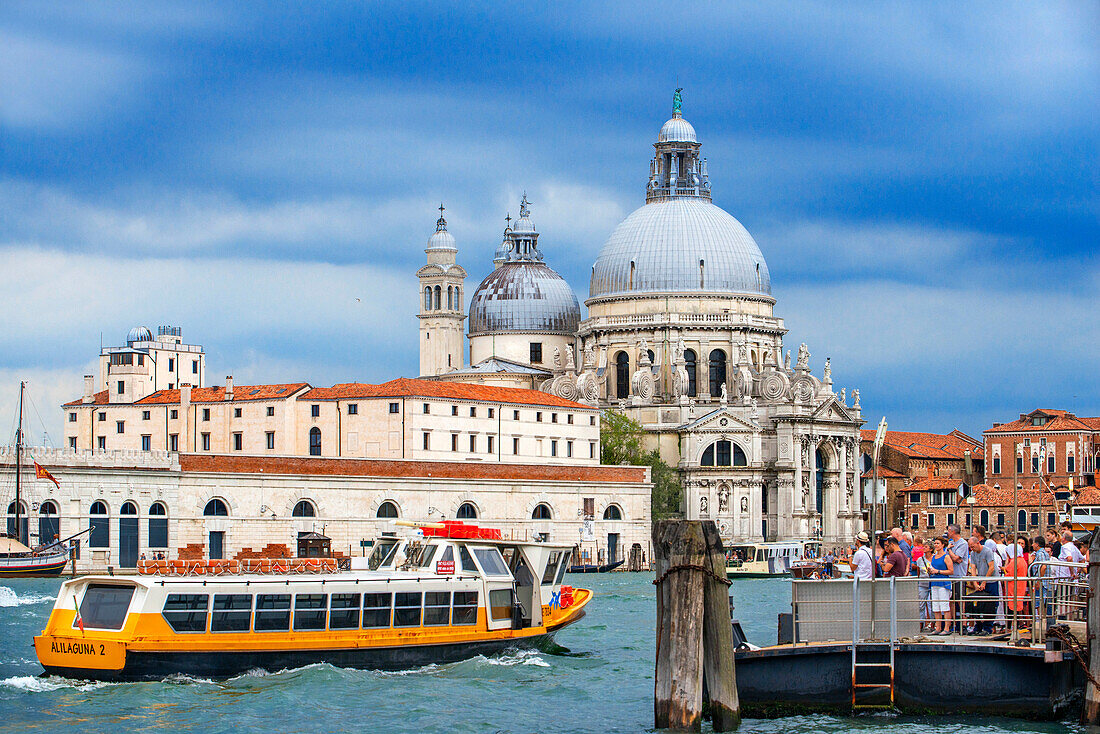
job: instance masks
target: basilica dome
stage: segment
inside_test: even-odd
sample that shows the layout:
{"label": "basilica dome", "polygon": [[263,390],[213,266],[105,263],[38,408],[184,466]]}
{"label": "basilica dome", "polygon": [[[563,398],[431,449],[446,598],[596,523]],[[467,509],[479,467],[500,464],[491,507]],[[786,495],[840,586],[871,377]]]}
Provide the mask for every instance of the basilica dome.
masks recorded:
{"label": "basilica dome", "polygon": [[770,295],[770,274],[760,248],[742,224],[724,210],[712,204],[707,159],[698,157],[700,148],[693,126],[682,118],[677,101],[673,116],[661,127],[651,165],[645,205],[636,210],[617,226],[602,248],[593,266],[590,285],[590,298],[601,298],[642,294],[671,294]]}

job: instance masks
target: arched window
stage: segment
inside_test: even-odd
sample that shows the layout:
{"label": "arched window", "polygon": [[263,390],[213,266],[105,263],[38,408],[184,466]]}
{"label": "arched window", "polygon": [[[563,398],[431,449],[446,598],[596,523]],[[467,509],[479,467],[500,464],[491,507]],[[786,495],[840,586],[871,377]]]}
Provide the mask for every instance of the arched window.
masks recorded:
{"label": "arched window", "polygon": [[740,446],[728,440],[719,440],[708,446],[704,451],[700,462],[702,466],[731,466],[740,467],[747,466],[747,458]]}
{"label": "arched window", "polygon": [[320,456],[322,452],[322,443],[321,430],[317,427],[310,428],[309,437],[309,452],[311,456]]}
{"label": "arched window", "polygon": [[431,291],[431,287],[424,287],[424,310],[426,311],[431,309],[432,298]]}
{"label": "arched window", "polygon": [[687,390],[687,396],[692,397],[697,397],[697,355],[693,350],[687,349],[684,353],[685,367],[688,379]]}
{"label": "arched window", "polygon": [[138,515],[138,510],[136,504],[127,500],[120,509],[120,515]]}
{"label": "arched window", "polygon": [[552,519],[551,508],[545,503],[539,503],[534,509],[532,513],[532,519],[537,520],[548,520]]}
{"label": "arched window", "polygon": [[722,350],[716,349],[710,353],[709,362],[709,370],[710,392],[711,397],[717,398],[721,396],[721,386],[726,383],[726,355]]}
{"label": "arched window", "polygon": [[153,548],[168,548],[168,523],[166,506],[160,502],[156,502],[149,507],[148,516],[149,546]]}
{"label": "arched window", "polygon": [[1027,514],[1025,510],[1018,510],[1017,527],[1017,532],[1026,532],[1026,524]]}
{"label": "arched window", "polygon": [[450,310],[454,308],[452,286],[449,285],[447,289],[447,308]]}
{"label": "arched window", "polygon": [[434,310],[441,310],[441,286],[437,285],[434,289]]}
{"label": "arched window", "polygon": [[699,262],[699,287],[702,291],[705,287],[705,262],[702,258]]}
{"label": "arched window", "polygon": [[20,503],[19,507],[20,511],[20,518],[18,532],[16,526],[16,513],[17,505],[13,500],[8,506],[7,530],[7,534],[12,537],[16,537],[25,545],[29,545],[29,525],[28,516],[25,503]]}
{"label": "arched window", "polygon": [[39,508],[39,543],[51,543],[59,539],[59,526],[58,507],[56,503],[52,501],[44,501]]}
{"label": "arched window", "polygon": [[616,354],[615,363],[616,398],[623,399],[629,397],[630,387],[630,379],[629,356],[625,351],[621,351]]}
{"label": "arched window", "polygon": [[292,517],[315,517],[316,513],[314,505],[308,500],[299,500],[294,507],[292,511]]}
{"label": "arched window", "polygon": [[635,261],[631,261],[630,264],[629,276],[628,289],[633,290],[634,286],[636,265],[635,267]]}
{"label": "arched window", "polygon": [[603,519],[605,520],[618,521],[623,519],[621,509],[615,503],[607,506],[603,514]]}
{"label": "arched window", "polygon": [[108,509],[106,503],[100,501],[96,501],[91,504],[89,511],[91,532],[89,536],[89,546],[95,548],[104,548],[109,547],[109,524]]}
{"label": "arched window", "polygon": [[228,516],[228,508],[224,501],[218,498],[214,498],[209,500],[204,509],[203,516]]}
{"label": "arched window", "polygon": [[378,508],[376,514],[376,518],[393,519],[399,518],[398,509],[395,503],[391,501],[384,501]]}
{"label": "arched window", "polygon": [[979,514],[979,524],[986,528],[988,531],[989,527],[989,510],[981,510]]}
{"label": "arched window", "polygon": [[459,519],[476,519],[478,516],[477,508],[470,502],[464,502],[458,509],[456,517]]}
{"label": "arched window", "polygon": [[461,287],[455,287],[455,310],[461,311],[463,307],[462,292]]}
{"label": "arched window", "polygon": [[816,501],[816,513],[823,513],[824,509],[824,489],[825,459],[824,455],[820,449],[815,451],[815,479]]}

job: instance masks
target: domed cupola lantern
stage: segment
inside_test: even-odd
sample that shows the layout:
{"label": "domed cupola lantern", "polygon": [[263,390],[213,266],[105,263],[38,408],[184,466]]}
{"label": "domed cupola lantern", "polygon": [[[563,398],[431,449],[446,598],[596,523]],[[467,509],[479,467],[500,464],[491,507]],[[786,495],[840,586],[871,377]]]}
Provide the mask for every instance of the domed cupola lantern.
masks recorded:
{"label": "domed cupola lantern", "polygon": [[657,201],[674,196],[694,196],[710,200],[710,186],[706,159],[700,160],[698,154],[700,148],[694,127],[682,117],[682,90],[678,88],[674,94],[673,115],[662,127],[654,146],[656,151],[651,163],[649,183],[647,189],[647,203]]}
{"label": "domed cupola lantern", "polygon": [[418,317],[420,324],[420,376],[431,376],[444,374],[462,367],[462,336],[464,319],[463,294],[463,281],[467,273],[455,262],[458,250],[455,238],[448,230],[444,215],[445,207],[440,203],[435,231],[429,238],[424,251],[427,256],[427,264],[417,272],[421,294]]}

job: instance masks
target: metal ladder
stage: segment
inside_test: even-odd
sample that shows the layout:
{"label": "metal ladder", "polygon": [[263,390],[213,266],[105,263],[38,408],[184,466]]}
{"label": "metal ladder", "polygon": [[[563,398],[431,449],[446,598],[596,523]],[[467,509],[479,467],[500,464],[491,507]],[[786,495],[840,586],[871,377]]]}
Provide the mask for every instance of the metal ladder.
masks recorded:
{"label": "metal ladder", "polygon": [[[852,711],[873,709],[877,710],[892,709],[895,705],[895,645],[897,638],[896,611],[896,590],[891,577],[890,582],[890,606],[891,612],[889,640],[861,641],[860,617],[861,597],[858,578],[853,582],[853,625],[851,675]],[[878,692],[877,700],[870,700],[868,696],[859,696],[860,692]],[[874,607],[871,613],[874,618]]]}

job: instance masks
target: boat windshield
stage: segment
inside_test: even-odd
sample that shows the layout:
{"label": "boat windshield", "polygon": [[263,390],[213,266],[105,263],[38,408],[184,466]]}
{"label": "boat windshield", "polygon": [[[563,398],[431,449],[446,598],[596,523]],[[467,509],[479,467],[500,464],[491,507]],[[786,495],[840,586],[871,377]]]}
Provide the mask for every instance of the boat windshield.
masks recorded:
{"label": "boat windshield", "polygon": [[377,570],[379,567],[392,565],[398,544],[398,539],[383,539],[377,543],[368,560],[368,566],[369,570]]}
{"label": "boat windshield", "polygon": [[756,560],[756,547],[751,545],[746,545],[742,546],[734,546],[731,551],[731,560],[739,560],[745,562],[751,562]]}
{"label": "boat windshield", "polygon": [[495,576],[510,576],[510,572],[501,555],[499,550],[495,548],[473,548],[472,551],[477,559],[486,575]]}

